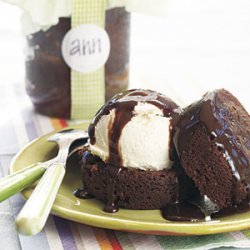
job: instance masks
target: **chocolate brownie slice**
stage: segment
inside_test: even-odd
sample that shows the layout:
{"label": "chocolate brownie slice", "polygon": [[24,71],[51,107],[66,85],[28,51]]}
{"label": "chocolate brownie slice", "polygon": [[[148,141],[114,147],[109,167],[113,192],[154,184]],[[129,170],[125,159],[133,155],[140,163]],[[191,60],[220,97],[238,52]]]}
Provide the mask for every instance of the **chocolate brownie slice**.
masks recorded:
{"label": "chocolate brownie slice", "polygon": [[85,188],[89,194],[111,206],[111,202],[118,207],[133,209],[157,209],[162,207],[166,204],[172,202],[176,199],[176,192],[178,183],[176,173],[172,170],[151,171],[147,171],[136,169],[113,166],[106,164],[99,158],[88,152],[84,152],[82,167],[82,178]]}
{"label": "chocolate brownie slice", "polygon": [[250,118],[248,113],[239,101],[230,93],[224,89],[220,89],[205,94],[202,99],[185,108],[175,121],[173,135],[173,140],[182,165],[189,177],[193,179],[201,194],[206,195],[221,208],[229,207],[237,204],[246,199],[249,193],[250,175],[250,168],[249,164],[250,152]]}

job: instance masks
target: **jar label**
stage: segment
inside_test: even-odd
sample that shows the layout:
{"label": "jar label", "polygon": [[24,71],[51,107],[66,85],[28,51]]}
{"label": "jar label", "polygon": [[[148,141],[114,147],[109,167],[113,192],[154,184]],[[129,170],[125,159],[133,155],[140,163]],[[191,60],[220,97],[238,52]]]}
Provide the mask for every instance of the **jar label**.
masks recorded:
{"label": "jar label", "polygon": [[62,54],[65,61],[70,68],[79,72],[86,73],[93,72],[97,70],[103,66],[106,62],[108,58],[110,51],[110,40],[108,35],[106,31],[102,28],[96,25],[92,24],[84,24],[76,27],[67,32],[62,42]]}

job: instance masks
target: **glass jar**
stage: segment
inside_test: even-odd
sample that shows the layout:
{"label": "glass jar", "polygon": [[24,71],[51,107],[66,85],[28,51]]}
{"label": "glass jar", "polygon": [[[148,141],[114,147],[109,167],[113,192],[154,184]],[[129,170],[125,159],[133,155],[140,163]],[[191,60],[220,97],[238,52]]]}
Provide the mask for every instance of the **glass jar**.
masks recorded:
{"label": "glass jar", "polygon": [[[63,118],[70,118],[71,102],[70,77],[70,69],[66,64],[62,56],[61,49],[61,44],[65,34],[71,29],[71,18],[60,18],[58,24],[45,31],[40,31],[36,33],[32,34],[27,37],[28,51],[25,64],[26,66],[26,90],[37,111],[42,114],[49,116]],[[106,21],[105,28],[110,37],[111,47],[110,55],[105,65],[105,98],[107,100],[117,93],[128,88],[129,76],[129,50],[130,28],[130,15],[123,7],[111,9],[106,11]]]}

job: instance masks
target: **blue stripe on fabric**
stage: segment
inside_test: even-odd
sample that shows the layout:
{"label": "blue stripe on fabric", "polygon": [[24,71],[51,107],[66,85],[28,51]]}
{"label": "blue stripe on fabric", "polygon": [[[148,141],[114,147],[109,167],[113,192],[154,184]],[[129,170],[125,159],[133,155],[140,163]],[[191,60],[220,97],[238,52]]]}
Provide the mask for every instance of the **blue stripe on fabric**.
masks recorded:
{"label": "blue stripe on fabric", "polygon": [[[19,235],[19,238],[22,250],[50,250],[50,249],[45,232],[43,231],[38,234],[34,236],[30,236],[30,237]],[[15,195],[9,199],[11,207],[12,212],[15,218],[17,217],[17,216],[24,204],[24,200],[21,197],[21,195]]]}
{"label": "blue stripe on fabric", "polygon": [[60,237],[64,250],[77,250],[76,242],[75,241],[68,221],[64,219],[58,217],[56,216],[52,216],[54,217],[54,221]]}
{"label": "blue stripe on fabric", "polygon": [[[16,97],[20,104],[19,108],[22,115],[23,122],[24,122],[27,133],[29,140],[32,140],[38,136],[38,135],[34,122],[32,118],[34,116],[34,112],[32,112],[31,106],[25,104],[25,93],[22,85],[18,84],[14,84],[16,85],[13,85],[13,90]],[[38,250],[50,250],[50,249],[46,235],[43,229],[39,234],[30,237],[19,235],[20,242],[22,247],[22,250],[29,250],[33,249]],[[20,196],[16,195],[10,199],[12,209],[15,216],[16,217],[20,211],[22,206],[24,205],[24,201],[22,200]]]}
{"label": "blue stripe on fabric", "polygon": [[32,110],[25,109],[21,111],[22,118],[24,119],[25,125],[25,126],[27,133],[29,141],[31,141],[35,139],[39,136],[36,129],[33,118],[34,112],[33,114]]}
{"label": "blue stripe on fabric", "polygon": [[[0,234],[1,238],[0,245],[0,249],[10,249],[21,250],[21,247],[18,235],[15,229],[15,224],[14,217],[9,200],[6,200],[0,203],[0,222],[1,220],[0,227]],[[4,156],[0,155],[0,161],[1,175],[5,175],[9,173],[7,168],[12,157],[10,156]]]}
{"label": "blue stripe on fabric", "polygon": [[12,119],[13,119],[10,115],[8,111],[10,105],[11,106],[12,105],[9,97],[7,94],[7,90],[8,86],[3,85],[2,87],[1,85],[0,96],[0,112],[1,116],[0,125],[1,136],[0,145],[0,151],[2,155],[10,155],[15,154],[19,151],[19,146],[17,142],[16,134],[13,123]]}
{"label": "blue stripe on fabric", "polygon": [[29,141],[31,141],[38,137],[39,135],[35,126],[33,118],[35,114],[33,109],[31,105],[24,105],[27,103],[27,99],[26,94],[23,87],[18,84],[14,84],[14,93],[17,99],[20,103],[20,112],[23,119],[24,123],[27,133]]}

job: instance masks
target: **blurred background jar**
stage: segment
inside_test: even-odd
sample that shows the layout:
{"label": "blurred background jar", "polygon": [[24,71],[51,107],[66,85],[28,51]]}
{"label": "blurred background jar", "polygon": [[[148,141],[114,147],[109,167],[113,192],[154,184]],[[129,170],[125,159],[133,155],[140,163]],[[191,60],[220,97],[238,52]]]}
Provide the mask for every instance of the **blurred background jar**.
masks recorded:
{"label": "blurred background jar", "polygon": [[[107,2],[127,2],[125,6],[131,15],[131,31],[129,69],[129,88],[142,88],[153,89],[168,95],[180,105],[185,106],[198,99],[207,91],[219,88],[226,88],[239,98],[250,113],[249,87],[250,83],[249,67],[250,63],[250,0],[236,1],[219,0],[192,0],[192,4],[185,0],[162,0],[132,1],[126,0],[120,1],[110,0]],[[20,0],[5,0],[0,2],[0,63],[1,67],[0,74],[0,84],[10,85],[16,82],[23,82],[24,75],[22,50],[24,41],[20,29],[20,15],[23,16],[23,8],[17,8],[4,2],[24,3]],[[25,2],[36,2],[32,0],[26,0]],[[57,0],[61,3],[67,0]]]}
{"label": "blurred background jar", "polygon": [[[61,47],[62,41],[65,35],[71,28],[71,18],[61,17],[58,23],[45,31],[40,31],[27,36],[27,40],[28,46],[26,52],[26,89],[29,96],[37,111],[42,114],[54,117],[66,118],[70,118],[71,102],[70,75],[70,69],[66,64],[62,56]],[[105,98],[106,100],[118,93],[128,88],[129,80],[129,56],[130,24],[130,14],[122,7],[118,7],[106,11],[106,17],[105,28],[110,38],[111,45],[111,49],[109,57],[105,65]]]}

